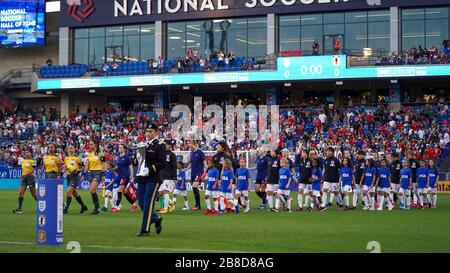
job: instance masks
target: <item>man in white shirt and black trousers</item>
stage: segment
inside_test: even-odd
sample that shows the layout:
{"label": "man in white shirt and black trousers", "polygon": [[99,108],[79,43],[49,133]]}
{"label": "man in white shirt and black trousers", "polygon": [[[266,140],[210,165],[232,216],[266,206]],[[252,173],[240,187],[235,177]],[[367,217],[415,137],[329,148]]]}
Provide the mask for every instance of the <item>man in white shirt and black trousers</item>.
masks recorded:
{"label": "man in white shirt and black trousers", "polygon": [[140,232],[136,235],[139,237],[149,236],[151,224],[155,223],[155,230],[157,234],[160,234],[162,229],[162,218],[154,213],[154,205],[160,183],[159,172],[165,167],[166,149],[164,145],[158,141],[159,128],[154,124],[150,124],[145,131],[146,139],[144,143],[141,143],[141,148],[138,148],[138,171],[136,176],[138,184],[138,200],[140,208],[143,210],[143,219]]}

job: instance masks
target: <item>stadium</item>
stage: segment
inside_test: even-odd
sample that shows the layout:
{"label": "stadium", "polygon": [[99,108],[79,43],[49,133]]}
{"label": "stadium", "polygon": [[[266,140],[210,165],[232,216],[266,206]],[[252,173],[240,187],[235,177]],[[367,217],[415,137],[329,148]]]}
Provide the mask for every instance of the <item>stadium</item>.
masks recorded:
{"label": "stadium", "polygon": [[[449,252],[450,166],[450,6],[448,0],[156,0],[78,0],[56,1],[32,0],[0,0],[0,244],[0,252],[89,252],[290,253]],[[244,110],[241,122],[232,122],[231,128],[243,127],[246,132],[240,137],[229,133],[228,113],[218,115],[214,110],[230,107]],[[262,128],[261,105],[277,110],[277,116],[268,118],[272,125]],[[251,129],[274,132],[278,128],[277,136],[252,138]],[[175,123],[184,118],[190,125],[179,134],[174,133]],[[206,127],[211,134],[192,140],[190,132]],[[188,107],[188,117],[175,111],[180,104]],[[275,147],[266,148],[268,142],[276,142]],[[54,192],[57,198],[47,199]]]}

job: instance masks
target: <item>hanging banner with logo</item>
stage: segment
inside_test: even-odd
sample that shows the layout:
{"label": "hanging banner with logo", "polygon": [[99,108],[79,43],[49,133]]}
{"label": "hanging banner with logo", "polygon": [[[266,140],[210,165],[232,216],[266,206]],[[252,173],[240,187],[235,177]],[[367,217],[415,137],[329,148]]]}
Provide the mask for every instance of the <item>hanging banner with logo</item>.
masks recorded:
{"label": "hanging banner with logo", "polygon": [[37,215],[36,238],[36,244],[41,245],[63,245],[63,198],[64,196],[63,181],[54,179],[38,179],[37,198]]}

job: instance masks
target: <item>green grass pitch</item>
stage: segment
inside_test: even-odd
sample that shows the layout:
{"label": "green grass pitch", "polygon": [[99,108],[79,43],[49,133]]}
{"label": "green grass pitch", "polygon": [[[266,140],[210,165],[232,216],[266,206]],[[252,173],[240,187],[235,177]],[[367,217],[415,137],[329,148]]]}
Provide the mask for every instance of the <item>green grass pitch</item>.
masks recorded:
{"label": "green grass pitch", "polygon": [[[378,241],[381,246],[381,252],[450,252],[450,195],[438,195],[438,209],[432,209],[403,211],[398,209],[391,211],[337,211],[335,205],[324,212],[296,212],[288,213],[281,210],[278,214],[259,210],[260,200],[256,195],[251,194],[252,208],[250,213],[237,215],[231,214],[220,216],[204,216],[202,212],[184,212],[178,208],[174,214],[164,216],[163,231],[160,235],[156,235],[153,229],[150,237],[139,238],[135,237],[140,227],[142,212],[130,213],[128,203],[124,198],[122,211],[116,214],[103,212],[99,215],[79,215],[79,204],[74,199],[69,214],[64,217],[64,242],[76,241],[80,243],[82,252],[252,252],[357,252],[368,253],[367,244],[371,241]],[[17,206],[17,191],[4,190],[0,192],[0,252],[57,252],[68,253],[66,246],[51,247],[35,245],[35,227],[36,223],[35,204],[27,191],[21,215],[16,215],[11,212]],[[83,198],[92,210],[92,202],[87,192],[82,192]],[[298,203],[293,195],[293,207]],[[189,205],[193,206],[192,193]]]}

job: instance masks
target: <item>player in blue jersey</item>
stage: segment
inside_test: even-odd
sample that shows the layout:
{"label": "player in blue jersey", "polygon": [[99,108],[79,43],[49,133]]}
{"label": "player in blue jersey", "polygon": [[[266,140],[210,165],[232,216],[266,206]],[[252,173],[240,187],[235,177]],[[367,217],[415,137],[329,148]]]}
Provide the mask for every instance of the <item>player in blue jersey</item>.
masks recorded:
{"label": "player in blue jersey", "polygon": [[418,208],[424,208],[424,197],[428,192],[427,187],[428,189],[428,177],[429,171],[428,166],[427,166],[425,161],[420,161],[420,167],[417,169],[416,174],[417,192],[419,196],[419,203]]}
{"label": "player in blue jersey", "polygon": [[[249,171],[245,166],[246,166],[246,162],[245,158],[241,158],[239,162],[240,167],[236,170],[237,187],[236,188],[234,197],[234,204],[238,204],[238,200],[240,199],[242,204],[244,204],[246,208],[243,212],[249,212],[250,210],[249,189],[251,181],[251,179]],[[240,209],[239,205],[237,205],[236,206],[236,212],[238,213]]]}
{"label": "player in blue jersey", "polygon": [[137,211],[138,207],[135,203],[130,197],[127,191],[127,187],[130,182],[134,180],[133,160],[127,153],[127,149],[124,144],[120,144],[118,147],[119,154],[117,158],[117,173],[118,171],[117,180],[119,186],[117,190],[117,197],[115,206],[112,210],[112,212],[116,212],[120,210],[122,206],[121,207],[121,202],[123,195],[131,205],[131,211],[133,212]]}
{"label": "player in blue jersey", "polygon": [[285,204],[285,207],[287,212],[291,212],[290,185],[293,179],[293,175],[291,171],[289,161],[287,158],[283,158],[280,162],[281,167],[279,171],[279,181],[277,193],[277,198],[275,204],[275,208],[272,209],[273,212],[278,212],[280,201]]}
{"label": "player in blue jersey", "polygon": [[402,168],[400,171],[400,181],[399,198],[401,203],[400,208],[401,209],[410,209],[411,198],[410,200],[412,185],[413,175],[412,171],[409,167],[409,163],[407,160],[403,160],[402,163]]}
{"label": "player in blue jersey", "polygon": [[234,177],[234,171],[232,165],[232,163],[230,159],[225,159],[223,162],[222,166],[221,177],[220,198],[219,207],[219,213],[222,215],[226,208],[225,201],[225,199],[232,205],[231,208],[234,212],[236,207],[240,205],[238,203],[234,203],[234,198],[232,192],[232,188]]}
{"label": "player in blue jersey", "polygon": [[115,206],[115,201],[113,197],[113,193],[114,185],[116,180],[116,176],[114,170],[113,171],[114,165],[110,162],[105,162],[105,170],[106,168],[104,183],[103,187],[104,193],[104,206],[101,211],[108,211],[108,202],[110,202],[112,208],[116,207]]}
{"label": "player in blue jersey", "polygon": [[[437,168],[434,160],[429,160],[428,167],[429,165],[428,180],[428,199],[430,200],[431,204],[431,208],[436,208],[437,206],[437,192],[439,176],[439,172]],[[429,195],[431,194],[432,196]]]}
{"label": "player in blue jersey", "polygon": [[[207,180],[207,188],[205,194],[205,201],[207,208],[207,210],[203,213],[206,215],[215,214],[213,215],[218,215],[218,209],[219,205],[218,201],[219,195],[219,184],[220,174],[219,170],[215,167],[214,162],[211,160],[208,161]],[[214,210],[211,209],[211,206],[209,198],[211,196],[212,196],[214,203]]]}
{"label": "player in blue jersey", "polygon": [[177,196],[180,195],[184,198],[184,205],[182,209],[183,211],[187,211],[190,209],[189,206],[187,195],[186,186],[186,175],[184,170],[184,165],[182,161],[178,161],[177,164],[177,182],[173,195],[173,203],[176,208]]}
{"label": "player in blue jersey", "polygon": [[364,210],[375,210],[375,200],[374,196],[375,192],[375,184],[376,180],[377,172],[376,168],[373,166],[373,162],[371,159],[367,159],[366,162],[366,168],[364,169],[364,173],[361,179],[361,184],[363,184],[363,198],[365,205],[363,209]]}
{"label": "player in blue jersey", "polygon": [[342,185],[342,193],[344,201],[345,206],[345,210],[350,210],[349,203],[349,195],[352,191],[352,190],[355,186],[355,178],[353,168],[353,166],[349,158],[344,158],[342,162],[342,166],[340,170],[340,177],[339,184]]}
{"label": "player in blue jersey", "polygon": [[382,159],[380,162],[380,168],[378,169],[377,182],[376,180],[377,194],[378,194],[377,199],[379,203],[377,210],[381,211],[383,209],[385,201],[386,201],[388,206],[388,210],[392,210],[393,208],[392,201],[390,197],[391,172],[388,166],[388,163],[386,159]]}
{"label": "player in blue jersey", "polygon": [[255,159],[257,173],[255,183],[255,192],[262,200],[262,202],[260,206],[260,209],[265,209],[267,200],[266,189],[267,171],[268,167],[269,157],[268,158],[267,153],[264,149],[260,148],[258,157]]}
{"label": "player in blue jersey", "polygon": [[[319,164],[319,160],[317,158],[313,158],[315,159],[312,159],[312,167],[310,181],[312,185],[311,186],[309,193],[310,198],[312,202],[311,207],[316,207],[318,211],[323,211],[327,209],[326,205],[325,207],[321,206],[322,202],[321,193],[321,189],[323,177],[323,172]],[[307,207],[309,211],[311,209],[308,205]]]}

